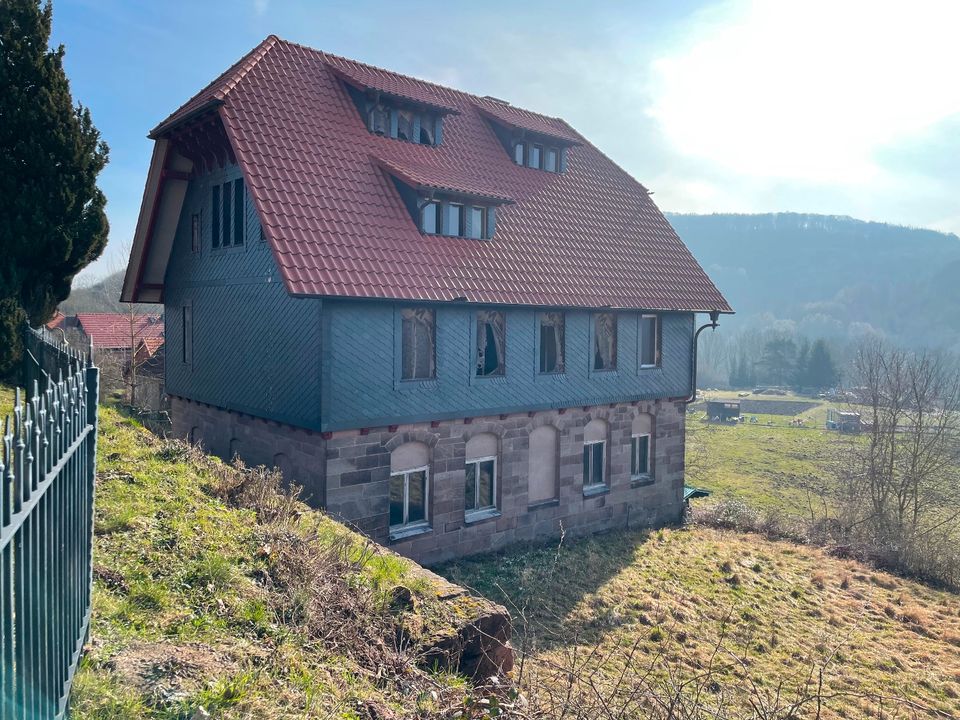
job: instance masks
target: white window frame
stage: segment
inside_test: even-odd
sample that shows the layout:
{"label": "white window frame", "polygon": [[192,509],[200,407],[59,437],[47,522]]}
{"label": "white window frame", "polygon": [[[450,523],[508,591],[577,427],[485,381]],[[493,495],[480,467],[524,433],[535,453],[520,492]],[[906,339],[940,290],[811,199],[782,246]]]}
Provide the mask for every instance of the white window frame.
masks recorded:
{"label": "white window frame", "polygon": [[[601,477],[599,482],[588,483],[586,475],[583,479],[583,487],[585,491],[606,486],[607,464],[607,454],[606,450],[607,440],[599,440],[584,442],[584,449],[596,445],[602,445],[602,456]],[[592,451],[591,453],[591,461],[589,465],[590,471],[592,473],[593,464],[592,459]]]}
{"label": "white window frame", "polygon": [[639,443],[635,444],[632,442],[631,453],[631,479],[648,479],[652,477],[652,450],[653,446],[651,433],[639,433],[631,435],[631,441],[637,440],[640,438],[647,438],[647,466],[645,471],[636,473],[632,471],[634,466],[639,466],[639,456],[638,452],[639,448]]}
{"label": "white window frame", "polygon": [[[404,522],[398,525],[389,525],[391,538],[396,538],[430,529],[429,513],[430,499],[430,477],[429,466],[422,466],[391,473],[390,481],[397,477],[402,477],[404,484],[403,514]],[[424,520],[409,523],[409,475],[422,471],[425,475],[424,512]]]}
{"label": "white window frame", "polygon": [[[640,316],[641,330],[638,334],[639,345],[640,343],[638,360],[640,369],[648,369],[660,367],[658,361],[660,350],[659,346],[660,338],[660,315],[656,314],[643,314]],[[645,319],[654,319],[654,325],[653,339],[654,344],[653,353],[654,360],[653,364],[647,364],[642,362],[643,352],[644,351],[643,342],[642,324]]]}
{"label": "white window frame", "polygon": [[[498,499],[498,460],[496,456],[483,456],[485,457],[472,458],[465,461],[465,472],[468,465],[476,465],[475,478],[479,479],[479,464],[486,462],[493,461],[492,494],[493,504],[488,506],[469,508],[465,508],[465,519],[468,521],[482,518],[499,512]],[[475,481],[475,493],[474,502],[478,504],[479,498],[479,483]]]}

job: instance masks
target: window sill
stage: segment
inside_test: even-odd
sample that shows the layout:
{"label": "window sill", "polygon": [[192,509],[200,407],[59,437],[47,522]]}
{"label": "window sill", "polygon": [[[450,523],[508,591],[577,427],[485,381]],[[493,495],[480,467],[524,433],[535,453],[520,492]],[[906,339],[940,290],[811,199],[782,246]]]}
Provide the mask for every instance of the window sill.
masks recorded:
{"label": "window sill", "polygon": [[654,370],[661,369],[661,367],[663,366],[654,364],[655,365],[640,365],[639,368],[641,371],[646,370]]}
{"label": "window sill", "polygon": [[642,474],[642,475],[631,476],[631,488],[636,488],[651,485],[655,483],[655,478],[649,474]]}
{"label": "window sill", "polygon": [[393,529],[390,530],[389,539],[392,542],[396,542],[432,532],[432,527],[427,524],[413,526]]}
{"label": "window sill", "polygon": [[583,489],[583,497],[592,497],[606,494],[610,492],[610,487],[605,484],[597,484],[599,485],[585,486]]}
{"label": "window sill", "polygon": [[484,521],[501,517],[502,513],[497,508],[487,508],[489,509],[484,509],[465,513],[464,523],[467,525],[473,525]]}
{"label": "window sill", "polygon": [[528,505],[528,512],[536,511],[542,509],[559,506],[559,498],[555,498],[547,500],[541,501]]}

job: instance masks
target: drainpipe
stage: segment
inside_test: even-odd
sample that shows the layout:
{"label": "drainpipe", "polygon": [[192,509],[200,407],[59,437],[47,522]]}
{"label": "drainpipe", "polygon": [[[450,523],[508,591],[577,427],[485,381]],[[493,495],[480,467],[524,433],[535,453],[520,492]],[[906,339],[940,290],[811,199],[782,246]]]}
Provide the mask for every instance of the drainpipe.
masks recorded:
{"label": "drainpipe", "polygon": [[698,339],[701,332],[708,328],[715,329],[718,325],[718,321],[720,313],[717,309],[709,312],[710,322],[703,325],[696,330],[693,340],[692,352],[691,379],[691,395],[683,401],[687,404],[695,401],[697,392],[696,384],[697,382],[697,361]]}

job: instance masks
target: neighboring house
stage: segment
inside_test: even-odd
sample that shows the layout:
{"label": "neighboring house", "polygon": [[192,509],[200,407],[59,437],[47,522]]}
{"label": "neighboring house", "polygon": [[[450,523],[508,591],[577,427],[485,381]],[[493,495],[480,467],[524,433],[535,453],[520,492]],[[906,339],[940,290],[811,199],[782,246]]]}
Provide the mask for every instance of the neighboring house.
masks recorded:
{"label": "neighboring house", "polygon": [[92,340],[95,352],[125,353],[128,358],[132,348],[136,347],[145,339],[162,340],[164,336],[164,321],[158,314],[143,314],[133,315],[122,313],[77,313],[75,325],[84,338]]}
{"label": "neighboring house", "polygon": [[653,202],[648,191],[561,120],[318,52],[271,36],[152,131],[154,150],[122,295],[125,302],[164,302],[167,326],[166,385],[175,432],[222,456],[275,466],[304,488],[306,497],[399,551],[428,563],[525,539],[595,531],[626,524],[659,524],[678,520],[683,508],[684,410],[691,391],[695,312],[732,311]]}

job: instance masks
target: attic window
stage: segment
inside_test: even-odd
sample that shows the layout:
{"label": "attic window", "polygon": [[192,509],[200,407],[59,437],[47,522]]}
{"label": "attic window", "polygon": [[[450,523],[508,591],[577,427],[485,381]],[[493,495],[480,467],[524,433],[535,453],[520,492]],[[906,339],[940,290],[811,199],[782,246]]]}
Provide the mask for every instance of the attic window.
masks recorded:
{"label": "attic window", "polygon": [[420,228],[423,233],[475,239],[490,239],[493,234],[495,208],[481,205],[471,205],[445,201],[420,199],[419,221]]}
{"label": "attic window", "polygon": [[348,83],[346,87],[350,96],[363,118],[369,132],[407,142],[432,146],[441,144],[443,114],[432,109],[370,90],[364,91],[354,87]]}
{"label": "attic window", "polygon": [[213,186],[211,193],[211,244],[214,249],[222,247],[243,246],[245,238],[245,220],[244,205],[245,195],[243,179],[239,178],[235,180]]}
{"label": "attic window", "polygon": [[562,172],[562,159],[563,149],[556,147],[522,140],[518,140],[513,143],[513,159],[515,164],[554,173]]}

